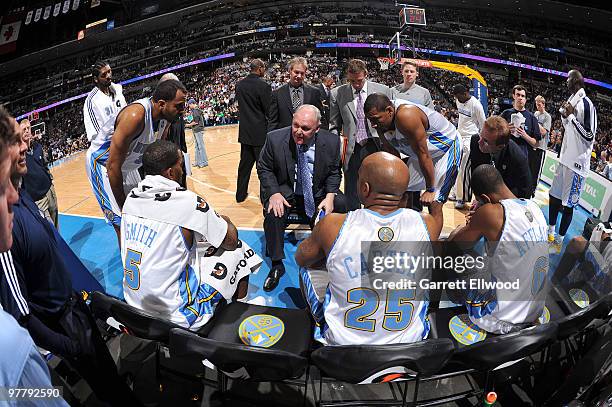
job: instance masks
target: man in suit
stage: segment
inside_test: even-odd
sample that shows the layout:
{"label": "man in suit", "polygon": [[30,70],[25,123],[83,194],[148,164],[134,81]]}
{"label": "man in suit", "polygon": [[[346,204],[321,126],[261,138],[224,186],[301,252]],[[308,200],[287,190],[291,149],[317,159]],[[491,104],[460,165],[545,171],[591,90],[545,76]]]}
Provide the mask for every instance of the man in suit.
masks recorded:
{"label": "man in suit", "polygon": [[330,99],[331,91],[334,85],[334,81],[331,76],[327,76],[323,78],[321,83],[317,87],[321,95],[321,103],[323,108],[321,112],[322,116],[321,124],[321,128],[325,129],[329,129],[329,115]]}
{"label": "man in suit", "polygon": [[236,201],[240,203],[247,199],[249,181],[252,168],[257,161],[266,139],[267,120],[271,97],[271,86],[262,79],[266,69],[265,63],[259,59],[254,59],[250,65],[250,74],[236,84],[236,97],[238,102],[240,118],[239,123],[239,136],[238,140],[241,144],[241,152],[237,178]]}
{"label": "man in suit", "polygon": [[313,86],[304,83],[308,67],[306,59],[302,57],[295,57],[289,61],[288,65],[289,79],[288,83],[275,90],[272,94],[272,99],[270,105],[268,131],[272,131],[278,129],[291,125],[293,116],[298,107],[304,104],[312,104],[322,111],[321,99],[321,95],[318,89]]}
{"label": "man in suit", "polygon": [[264,228],[267,252],[272,261],[272,268],[264,284],[264,291],[271,291],[277,286],[280,278],[285,272],[283,261],[284,257],[284,232],[290,210],[310,219],[312,227],[319,208],[327,213],[347,211],[344,196],[339,191],[341,179],[340,168],[340,141],[338,137],[324,130],[320,130],[320,122],[321,118],[319,109],[312,105],[303,105],[294,112],[292,125],[269,133],[257,165],[261,188],[260,196],[264,207]]}
{"label": "man in suit", "polygon": [[368,95],[375,93],[382,93],[392,99],[392,92],[387,86],[367,80],[367,67],[364,61],[357,59],[353,59],[348,62],[347,73],[348,83],[332,89],[330,99],[330,131],[336,134],[342,133],[348,140],[343,166],[345,177],[345,191],[348,210],[354,210],[361,207],[357,193],[357,174],[362,161],[367,155],[380,150],[380,145],[377,134],[365,117],[363,106]]}

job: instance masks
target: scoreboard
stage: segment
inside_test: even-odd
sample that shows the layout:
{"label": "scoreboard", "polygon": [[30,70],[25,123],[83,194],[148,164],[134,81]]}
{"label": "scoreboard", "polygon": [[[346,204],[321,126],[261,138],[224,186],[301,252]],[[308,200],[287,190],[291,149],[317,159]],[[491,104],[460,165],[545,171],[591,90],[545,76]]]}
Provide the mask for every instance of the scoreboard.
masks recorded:
{"label": "scoreboard", "polygon": [[424,8],[412,7],[405,7],[400,10],[399,17],[401,29],[407,25],[415,25],[426,26],[426,16]]}

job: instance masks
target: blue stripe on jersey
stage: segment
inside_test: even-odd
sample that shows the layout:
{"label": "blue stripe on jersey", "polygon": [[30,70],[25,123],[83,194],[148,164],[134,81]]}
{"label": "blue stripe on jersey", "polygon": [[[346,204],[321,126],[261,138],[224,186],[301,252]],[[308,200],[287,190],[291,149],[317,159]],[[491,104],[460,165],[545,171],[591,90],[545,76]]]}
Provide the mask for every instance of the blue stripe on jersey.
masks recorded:
{"label": "blue stripe on jersey", "polygon": [[191,266],[186,265],[184,272],[180,274],[178,282],[179,284],[179,292],[184,303],[179,308],[179,310],[185,317],[189,326],[193,324],[200,314],[194,306],[198,287],[198,283],[195,272]]}
{"label": "blue stripe on jersey", "polygon": [[[328,328],[324,318],[323,318],[322,322],[315,325],[314,335],[314,339],[320,341],[324,340],[325,334]],[[329,286],[327,287],[325,299],[322,308],[322,312],[324,316],[325,311],[329,304],[331,300],[331,292]]]}
{"label": "blue stripe on jersey", "polygon": [[467,301],[466,303],[466,307],[469,315],[476,319],[479,319],[483,317],[492,313],[497,306],[497,300],[493,300],[488,302],[487,301],[479,303]]}
{"label": "blue stripe on jersey", "polygon": [[309,306],[312,315],[316,323],[320,325],[324,320],[323,305],[318,299],[309,274],[306,268],[300,267],[299,271],[299,275],[303,283],[305,292],[306,300]]}
{"label": "blue stripe on jersey", "polygon": [[202,283],[198,288],[197,301],[194,305],[197,309],[200,315],[212,315],[216,306],[219,301],[223,298],[221,294],[211,286],[206,283]]}
{"label": "blue stripe on jersey", "polygon": [[584,121],[584,127],[587,132],[591,132],[591,109],[589,101],[587,98],[583,98],[584,118],[583,123]]}
{"label": "blue stripe on jersey", "polygon": [[[101,166],[93,158],[90,166],[91,170],[91,176],[93,191],[106,219],[113,225],[120,225],[121,221],[121,217],[114,213],[111,202],[103,184],[103,176]],[[112,219],[108,219],[111,213],[113,214]]]}
{"label": "blue stripe on jersey", "polygon": [[445,202],[447,199],[451,189],[455,182],[459,170],[461,157],[461,146],[457,137],[452,143],[452,151],[449,152],[450,155],[447,160],[447,167],[445,175],[442,186],[439,188],[436,200],[440,202]]}
{"label": "blue stripe on jersey", "polygon": [[428,140],[430,143],[445,153],[451,148],[453,141],[444,135],[440,132],[436,132],[429,135]]}
{"label": "blue stripe on jersey", "polygon": [[422,339],[426,339],[428,336],[430,329],[430,324],[429,319],[427,315],[429,303],[429,301],[423,301],[423,303],[421,311],[419,315],[419,319],[421,320],[423,327]]}

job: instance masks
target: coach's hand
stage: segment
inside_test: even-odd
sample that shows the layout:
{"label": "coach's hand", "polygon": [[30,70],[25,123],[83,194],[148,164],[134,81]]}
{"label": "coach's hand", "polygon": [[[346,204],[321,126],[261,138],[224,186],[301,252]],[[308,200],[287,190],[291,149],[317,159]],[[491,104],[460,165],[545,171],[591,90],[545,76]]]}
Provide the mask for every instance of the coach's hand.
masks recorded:
{"label": "coach's hand", "polygon": [[436,192],[430,192],[424,191],[420,198],[421,205],[427,206],[431,204],[435,199]]}
{"label": "coach's hand", "polygon": [[326,215],[327,214],[332,213],[334,210],[334,202],[335,194],[332,193],[328,193],[324,199],[321,202],[318,207],[318,210],[324,209]]}
{"label": "coach's hand", "polygon": [[284,206],[291,207],[291,206],[284,198],[281,193],[275,193],[270,197],[268,205],[268,213],[273,212],[275,216],[280,217],[284,216]]}

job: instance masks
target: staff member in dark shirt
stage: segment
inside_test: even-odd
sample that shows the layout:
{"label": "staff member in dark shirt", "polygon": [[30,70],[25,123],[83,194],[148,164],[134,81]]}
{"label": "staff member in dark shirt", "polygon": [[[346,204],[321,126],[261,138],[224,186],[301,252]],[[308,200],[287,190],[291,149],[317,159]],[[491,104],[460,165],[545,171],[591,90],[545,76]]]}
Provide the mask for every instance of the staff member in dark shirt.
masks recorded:
{"label": "staff member in dark shirt", "polygon": [[[86,380],[98,398],[113,405],[141,405],[128,387],[120,378],[113,360],[99,332],[93,317],[83,299],[73,291],[71,277],[59,252],[57,231],[40,213],[38,208],[24,188],[19,188],[19,200],[13,207],[13,243],[10,251],[0,254],[0,263],[2,270],[0,281],[0,298],[2,307],[27,329],[37,345],[63,358]],[[26,160],[27,144],[22,136],[18,157],[11,172],[11,181],[17,189],[27,171]]]}
{"label": "staff member in dark shirt", "polygon": [[495,166],[502,176],[504,182],[515,196],[519,198],[531,198],[531,190],[532,186],[530,172],[527,160],[521,149],[514,140],[510,138],[510,131],[508,123],[502,118],[498,116],[491,116],[485,121],[481,134],[472,136],[470,143],[469,167],[473,172],[480,164],[490,164]]}
{"label": "staff member in dark shirt", "polygon": [[54,186],[52,182],[53,178],[48,168],[44,157],[42,145],[31,135],[31,127],[29,119],[25,119],[20,122],[20,126],[25,140],[28,145],[28,150],[26,154],[26,161],[28,172],[23,178],[23,183],[22,187],[27,191],[48,220],[52,222],[59,229],[57,199]]}

